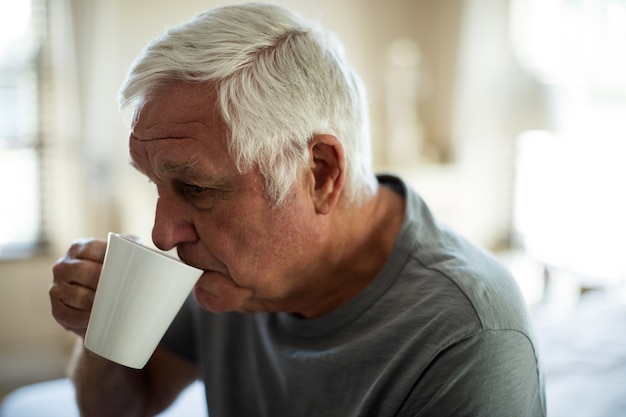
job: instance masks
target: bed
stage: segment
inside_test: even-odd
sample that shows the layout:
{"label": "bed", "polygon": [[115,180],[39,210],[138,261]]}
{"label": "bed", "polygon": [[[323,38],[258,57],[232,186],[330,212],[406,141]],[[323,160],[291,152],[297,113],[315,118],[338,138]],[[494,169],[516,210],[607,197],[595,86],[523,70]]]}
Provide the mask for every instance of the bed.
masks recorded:
{"label": "bed", "polygon": [[[0,417],[79,417],[79,413],[75,403],[73,386],[69,379],[60,379],[26,386],[18,389],[5,398],[0,410]],[[204,392],[204,385],[200,382],[196,382],[186,389],[172,406],[167,410],[159,415],[159,417],[206,417],[207,415]]]}
{"label": "bed", "polygon": [[620,286],[609,291],[591,291],[583,294],[575,305],[569,306],[539,308],[534,314],[535,328],[545,377],[548,417],[615,417],[626,416],[626,294]]}

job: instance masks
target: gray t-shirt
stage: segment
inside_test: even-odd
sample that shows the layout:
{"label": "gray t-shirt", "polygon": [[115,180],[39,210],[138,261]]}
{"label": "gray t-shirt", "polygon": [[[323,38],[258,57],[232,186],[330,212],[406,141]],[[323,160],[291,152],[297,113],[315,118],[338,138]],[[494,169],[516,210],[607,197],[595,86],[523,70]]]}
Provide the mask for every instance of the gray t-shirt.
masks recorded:
{"label": "gray t-shirt", "polygon": [[210,313],[199,308],[192,297],[188,300],[162,342],[166,348],[199,364],[205,384],[210,417],[293,416],[479,416],[496,417],[545,416],[544,389],[530,322],[522,296],[510,274],[486,252],[478,248],[437,222],[421,199],[397,178],[386,176],[378,179],[406,196],[406,217],[391,254],[382,271],[363,292],[338,309],[320,318],[308,320],[284,313]]}

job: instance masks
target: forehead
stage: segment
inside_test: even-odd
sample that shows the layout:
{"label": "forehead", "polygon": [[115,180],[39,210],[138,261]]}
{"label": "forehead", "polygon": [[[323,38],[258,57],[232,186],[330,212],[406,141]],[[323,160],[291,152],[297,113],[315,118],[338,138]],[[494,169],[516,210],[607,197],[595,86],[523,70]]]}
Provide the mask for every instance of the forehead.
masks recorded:
{"label": "forehead", "polygon": [[138,106],[131,126],[130,149],[132,163],[143,172],[166,170],[170,172],[190,172],[208,163],[220,166],[231,162],[226,149],[228,130],[216,108],[216,96],[213,90],[205,86],[187,83],[175,83],[158,89],[148,96],[145,101]]}
{"label": "forehead", "polygon": [[215,130],[226,131],[226,126],[217,109],[217,96],[214,89],[206,84],[179,82],[174,82],[158,88],[146,95],[136,108],[131,127],[131,135],[135,138],[141,140],[148,140],[185,137],[196,134],[200,130]]}

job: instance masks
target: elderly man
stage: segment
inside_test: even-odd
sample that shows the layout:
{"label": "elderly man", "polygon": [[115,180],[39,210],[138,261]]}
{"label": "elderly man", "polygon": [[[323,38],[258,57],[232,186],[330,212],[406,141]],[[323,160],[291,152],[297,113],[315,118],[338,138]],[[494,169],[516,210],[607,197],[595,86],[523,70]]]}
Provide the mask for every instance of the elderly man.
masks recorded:
{"label": "elderly man", "polygon": [[[132,163],[159,190],[152,239],[161,250],[176,249],[182,261],[205,271],[146,367],[139,372],[105,360],[79,346],[71,372],[83,415],[150,416],[166,408],[187,385],[198,379],[204,380],[210,416],[544,416],[545,408],[541,374],[525,305],[512,278],[491,256],[437,222],[423,201],[397,177],[373,175],[365,96],[361,81],[346,61],[335,38],[281,7],[264,4],[247,4],[214,9],[152,41],[135,62],[121,90],[121,105],[134,108],[129,145]],[[50,294],[54,318],[67,329],[84,336],[106,244],[100,239],[78,240],[55,266]]]}

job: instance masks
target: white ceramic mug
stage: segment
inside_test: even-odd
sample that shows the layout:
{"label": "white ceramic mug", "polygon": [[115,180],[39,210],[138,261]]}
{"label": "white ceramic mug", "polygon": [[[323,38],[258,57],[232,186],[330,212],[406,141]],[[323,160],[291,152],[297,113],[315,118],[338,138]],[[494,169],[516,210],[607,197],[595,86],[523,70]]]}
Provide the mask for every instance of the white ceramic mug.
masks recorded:
{"label": "white ceramic mug", "polygon": [[139,369],[144,367],[195,284],[203,272],[163,253],[132,241],[118,234],[109,233],[106,253],[85,337],[84,344],[87,349],[107,359],[129,367]]}

